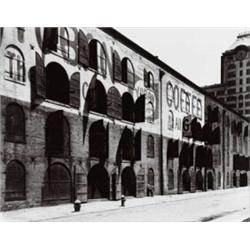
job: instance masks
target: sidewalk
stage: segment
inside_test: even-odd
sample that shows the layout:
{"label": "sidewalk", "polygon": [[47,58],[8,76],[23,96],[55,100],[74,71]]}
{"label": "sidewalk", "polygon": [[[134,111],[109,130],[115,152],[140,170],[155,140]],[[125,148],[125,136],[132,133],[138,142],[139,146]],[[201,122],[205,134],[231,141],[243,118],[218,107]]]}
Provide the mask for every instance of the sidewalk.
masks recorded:
{"label": "sidewalk", "polygon": [[78,216],[84,213],[84,215],[99,212],[116,210],[120,210],[128,208],[144,206],[155,204],[159,204],[168,202],[172,202],[182,200],[186,200],[195,199],[199,197],[205,197],[203,198],[214,196],[225,194],[225,195],[233,193],[242,192],[242,190],[249,190],[249,187],[242,188],[211,191],[195,193],[191,193],[174,195],[156,196],[152,197],[136,198],[131,198],[127,199],[125,208],[120,206],[121,202],[119,201],[89,201],[88,203],[82,204],[81,211],[79,212],[73,212],[73,204],[67,204],[54,206],[42,207],[29,208],[11,211],[4,212],[0,212],[0,222],[11,221],[41,221],[51,219],[58,219],[68,217]]}

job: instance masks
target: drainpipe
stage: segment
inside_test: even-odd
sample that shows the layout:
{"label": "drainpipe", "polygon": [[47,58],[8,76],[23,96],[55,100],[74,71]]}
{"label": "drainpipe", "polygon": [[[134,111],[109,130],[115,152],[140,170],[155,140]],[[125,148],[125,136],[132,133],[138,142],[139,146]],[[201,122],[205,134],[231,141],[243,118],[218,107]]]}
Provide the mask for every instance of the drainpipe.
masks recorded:
{"label": "drainpipe", "polygon": [[163,172],[164,174],[163,167],[163,136],[162,121],[163,123],[162,114],[162,108],[163,110],[162,103],[162,99],[163,93],[162,88],[163,90],[162,83],[162,79],[165,74],[166,73],[161,70],[159,70],[159,77],[160,83],[159,90],[160,90],[158,95],[160,100],[160,105],[159,109],[160,117],[160,189],[161,195],[164,195],[164,183]]}

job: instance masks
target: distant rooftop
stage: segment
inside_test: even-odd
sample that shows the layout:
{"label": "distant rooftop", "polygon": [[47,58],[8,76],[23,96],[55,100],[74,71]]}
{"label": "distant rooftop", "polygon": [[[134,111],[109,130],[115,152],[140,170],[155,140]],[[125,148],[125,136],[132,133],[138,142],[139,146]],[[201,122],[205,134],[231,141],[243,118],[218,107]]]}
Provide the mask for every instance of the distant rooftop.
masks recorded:
{"label": "distant rooftop", "polygon": [[233,50],[237,47],[241,45],[249,46],[250,48],[250,31],[245,32],[241,33],[237,36],[237,40],[229,47],[229,50]]}

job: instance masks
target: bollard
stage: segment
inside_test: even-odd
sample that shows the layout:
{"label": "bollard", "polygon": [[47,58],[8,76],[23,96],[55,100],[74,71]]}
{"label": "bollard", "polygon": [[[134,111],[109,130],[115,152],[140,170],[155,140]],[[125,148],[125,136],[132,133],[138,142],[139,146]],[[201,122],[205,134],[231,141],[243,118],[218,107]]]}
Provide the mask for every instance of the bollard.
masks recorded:
{"label": "bollard", "polygon": [[124,207],[125,206],[125,202],[126,200],[124,195],[122,195],[121,198],[121,206]]}
{"label": "bollard", "polygon": [[81,207],[81,201],[79,200],[75,200],[74,204],[74,208],[75,212],[79,212]]}

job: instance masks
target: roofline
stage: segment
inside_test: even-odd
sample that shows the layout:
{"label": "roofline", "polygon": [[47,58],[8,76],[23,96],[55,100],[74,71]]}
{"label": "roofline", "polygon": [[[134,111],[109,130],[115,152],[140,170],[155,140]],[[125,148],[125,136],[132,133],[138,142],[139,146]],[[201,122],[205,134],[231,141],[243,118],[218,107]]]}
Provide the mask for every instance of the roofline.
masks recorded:
{"label": "roofline", "polygon": [[132,49],[152,62],[157,65],[164,70],[173,75],[180,80],[184,82],[191,87],[195,89],[202,94],[209,97],[220,104],[227,109],[237,115],[243,119],[248,122],[247,118],[242,116],[234,110],[230,108],[224,103],[219,100],[215,97],[213,96],[204,89],[200,87],[180,73],[174,69],[158,58],[158,56],[155,56],[127,37],[115,29],[111,27],[99,27],[100,30],[111,36],[123,44]]}

